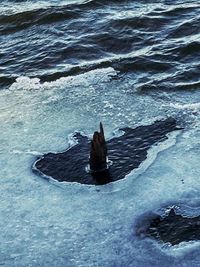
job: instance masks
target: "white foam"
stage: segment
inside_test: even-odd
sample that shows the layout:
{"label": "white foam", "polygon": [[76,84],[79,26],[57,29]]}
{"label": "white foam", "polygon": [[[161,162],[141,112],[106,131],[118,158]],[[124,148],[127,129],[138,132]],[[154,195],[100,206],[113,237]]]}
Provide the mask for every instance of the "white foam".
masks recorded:
{"label": "white foam", "polygon": [[114,75],[115,77],[117,73],[113,68],[110,67],[106,68],[98,69],[86,72],[86,73],[75,76],[62,77],[57,80],[51,82],[47,82],[41,83],[39,78],[30,78],[26,76],[22,76],[16,79],[16,82],[11,85],[9,89],[12,90],[36,90],[40,89],[40,90],[44,89],[59,88],[63,87],[69,84],[73,84],[73,86],[81,86],[89,85],[95,81],[95,83],[102,82],[108,82]]}
{"label": "white foam", "polygon": [[184,110],[188,110],[186,109],[190,110],[194,110],[195,111],[200,109],[200,104],[199,102],[197,103],[184,104],[178,103],[171,103],[170,106],[177,109]]}

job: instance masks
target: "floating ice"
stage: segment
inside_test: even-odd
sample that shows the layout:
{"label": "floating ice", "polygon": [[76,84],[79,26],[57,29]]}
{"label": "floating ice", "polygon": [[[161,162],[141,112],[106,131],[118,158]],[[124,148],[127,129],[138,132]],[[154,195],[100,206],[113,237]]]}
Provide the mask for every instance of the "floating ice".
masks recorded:
{"label": "floating ice", "polygon": [[[200,205],[199,191],[200,187],[199,151],[200,147],[199,134],[199,116],[197,112],[195,121],[187,109],[179,110],[169,106],[169,103],[177,104],[179,96],[173,94],[170,99],[162,99],[160,95],[146,94],[141,95],[134,89],[135,79],[117,81],[108,76],[109,71],[105,69],[72,78],[60,85],[59,80],[54,83],[41,84],[34,80],[33,84],[36,88],[31,89],[29,80],[24,84],[18,80],[18,85],[13,84],[10,90],[0,90],[0,122],[1,126],[0,141],[0,179],[1,183],[0,192],[0,212],[1,216],[0,225],[1,242],[0,247],[0,262],[2,266],[36,267],[40,266],[99,267],[99,265],[107,267],[122,266],[130,267],[151,266],[157,267],[198,266],[200,261],[199,250],[199,243],[185,245],[184,249],[164,248],[155,241],[137,238],[134,229],[134,223],[138,217],[147,212],[179,202],[184,206],[182,212],[188,212],[187,206],[192,207],[190,215],[198,214],[196,210]],[[67,135],[77,130],[83,131],[87,135],[95,130],[99,121],[103,121],[107,138],[111,138],[114,129],[126,126],[130,127],[151,124],[154,120],[173,116],[182,122],[187,122],[187,128],[176,137],[170,135],[167,141],[153,148],[148,155],[147,159],[138,172],[131,172],[128,178],[115,183],[106,185],[102,188],[86,187],[82,185],[67,184],[65,188],[54,186],[32,174],[30,166],[34,163],[36,150],[38,154],[65,150]],[[199,93],[195,92],[186,98],[185,102],[199,98]],[[110,104],[105,106],[105,101]]]}

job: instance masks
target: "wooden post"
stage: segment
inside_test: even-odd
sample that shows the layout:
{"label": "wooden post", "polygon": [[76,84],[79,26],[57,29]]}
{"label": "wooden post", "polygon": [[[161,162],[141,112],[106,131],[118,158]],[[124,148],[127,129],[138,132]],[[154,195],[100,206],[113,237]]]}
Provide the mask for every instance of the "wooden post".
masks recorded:
{"label": "wooden post", "polygon": [[93,135],[93,138],[91,142],[90,157],[89,163],[91,171],[98,172],[105,170],[107,167],[107,149],[106,144],[103,127],[102,123],[100,123],[100,132],[95,131]]}

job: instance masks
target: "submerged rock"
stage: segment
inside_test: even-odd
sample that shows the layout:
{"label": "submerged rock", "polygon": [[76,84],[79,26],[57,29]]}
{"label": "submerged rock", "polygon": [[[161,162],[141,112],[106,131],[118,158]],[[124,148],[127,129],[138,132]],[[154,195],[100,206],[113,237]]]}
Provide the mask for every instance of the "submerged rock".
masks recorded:
{"label": "submerged rock", "polygon": [[170,132],[178,129],[176,125],[176,121],[172,118],[161,121],[157,121],[151,125],[144,126],[140,126],[134,129],[130,128],[123,128],[123,135],[119,137],[115,137],[107,141],[107,148],[109,156],[109,160],[113,163],[110,167],[100,172],[87,172],[86,167],[89,163],[90,145],[91,141],[87,137],[82,135],[79,133],[75,133],[73,137],[77,140],[77,144],[68,148],[65,152],[57,153],[48,153],[37,159],[37,160],[33,166],[33,171],[47,178],[51,177],[59,181],[76,182],[84,184],[90,184],[94,185],[103,184],[122,179],[135,168],[137,168],[147,157],[147,151],[153,144],[167,139],[166,135]]}
{"label": "submerged rock", "polygon": [[169,213],[166,217],[157,216],[153,217],[149,217],[149,221],[148,224],[144,221],[139,223],[144,225],[144,226],[143,230],[142,228],[138,228],[138,233],[142,229],[143,235],[150,237],[162,242],[167,243],[169,242],[172,245],[176,245],[184,241],[191,241],[200,240],[200,216],[194,217],[186,217],[181,215],[177,215],[174,210],[175,209],[171,209]]}

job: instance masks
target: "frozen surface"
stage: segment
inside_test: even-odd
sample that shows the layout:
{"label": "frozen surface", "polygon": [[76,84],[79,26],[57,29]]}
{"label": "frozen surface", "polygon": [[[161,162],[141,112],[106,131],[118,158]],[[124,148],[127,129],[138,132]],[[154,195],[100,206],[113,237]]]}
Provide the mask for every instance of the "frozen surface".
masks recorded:
{"label": "frozen surface", "polygon": [[[134,224],[137,218],[146,212],[159,210],[163,207],[174,204],[178,206],[181,212],[185,214],[200,214],[200,178],[199,157],[200,141],[199,137],[200,127],[199,122],[200,94],[196,91],[179,94],[173,91],[170,95],[155,93],[141,94],[134,87],[134,78],[117,80],[117,72],[111,68],[93,71],[74,77],[63,78],[51,83],[41,83],[36,79],[21,77],[9,89],[0,91],[0,122],[1,126],[0,141],[0,179],[1,183],[0,190],[0,234],[1,238],[0,249],[0,265],[8,267],[48,266],[67,267],[103,267],[182,266],[200,266],[200,242],[185,243],[174,247],[164,246],[146,238],[138,238],[135,233]],[[95,130],[100,120],[104,123],[106,135],[110,137],[115,129],[125,126],[133,127],[150,123],[159,118],[164,118],[168,116],[174,116],[185,129],[178,135],[170,135],[167,143],[154,147],[147,159],[146,164],[123,180],[100,187],[88,186],[69,183],[62,187],[47,182],[32,173],[31,168],[36,156],[51,151],[62,151],[66,146],[66,139],[69,134],[77,130],[90,134]]]}

